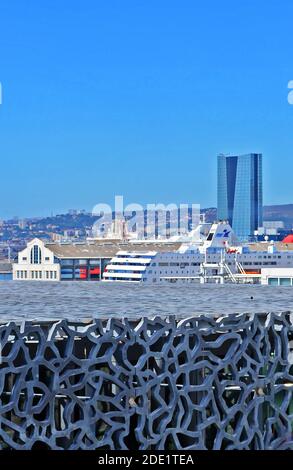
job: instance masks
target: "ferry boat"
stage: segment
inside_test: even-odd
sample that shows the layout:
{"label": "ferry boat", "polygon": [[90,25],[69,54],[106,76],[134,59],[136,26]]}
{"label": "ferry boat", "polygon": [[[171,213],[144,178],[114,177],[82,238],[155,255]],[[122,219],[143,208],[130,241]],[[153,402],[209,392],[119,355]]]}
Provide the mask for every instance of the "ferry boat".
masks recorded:
{"label": "ferry boat", "polygon": [[149,251],[140,252],[128,250],[120,251],[112,258],[103,275],[103,282],[163,283],[190,282],[205,283],[209,282],[218,283],[230,282],[235,283],[247,282],[252,283],[261,283],[262,273],[264,269],[272,269],[291,268],[293,277],[293,245],[284,243],[264,242],[245,244],[239,244],[231,226],[225,222],[219,222],[209,225],[201,224],[184,237],[177,237],[175,241],[181,241],[180,247],[173,251],[165,252],[151,251],[151,244]]}

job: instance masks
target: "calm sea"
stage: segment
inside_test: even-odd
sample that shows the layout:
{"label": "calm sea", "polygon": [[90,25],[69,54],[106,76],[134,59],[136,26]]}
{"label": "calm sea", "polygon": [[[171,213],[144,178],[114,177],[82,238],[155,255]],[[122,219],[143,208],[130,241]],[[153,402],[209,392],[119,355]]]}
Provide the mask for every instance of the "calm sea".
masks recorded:
{"label": "calm sea", "polygon": [[177,315],[184,317],[202,313],[209,314],[252,312],[258,313],[271,311],[275,312],[293,310],[293,288],[286,287],[235,285],[186,285],[158,286],[80,282],[47,283],[43,282],[8,282],[2,281],[0,285],[0,322],[13,319],[55,319],[60,318],[77,319],[117,316],[129,316]]}

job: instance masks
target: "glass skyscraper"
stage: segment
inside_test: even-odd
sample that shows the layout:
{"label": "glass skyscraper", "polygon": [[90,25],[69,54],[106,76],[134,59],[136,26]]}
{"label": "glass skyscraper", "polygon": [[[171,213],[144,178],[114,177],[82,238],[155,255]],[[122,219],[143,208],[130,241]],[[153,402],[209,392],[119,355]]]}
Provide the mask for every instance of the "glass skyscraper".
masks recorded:
{"label": "glass skyscraper", "polygon": [[263,207],[262,184],[262,154],[252,154],[234,156],[218,155],[218,220],[228,220],[239,239],[244,240],[254,235],[254,231],[258,229],[262,224],[262,211]]}

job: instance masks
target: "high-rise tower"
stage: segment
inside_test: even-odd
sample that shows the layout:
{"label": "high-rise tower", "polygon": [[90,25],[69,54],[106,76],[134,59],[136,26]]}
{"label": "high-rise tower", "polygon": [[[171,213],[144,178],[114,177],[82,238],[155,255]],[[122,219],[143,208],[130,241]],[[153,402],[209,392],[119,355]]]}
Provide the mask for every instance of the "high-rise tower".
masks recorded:
{"label": "high-rise tower", "polygon": [[254,231],[258,229],[262,224],[263,192],[262,183],[262,154],[251,153],[246,155],[236,156],[227,156],[222,154],[218,156],[218,219],[228,221],[239,239],[245,240],[254,235]]}

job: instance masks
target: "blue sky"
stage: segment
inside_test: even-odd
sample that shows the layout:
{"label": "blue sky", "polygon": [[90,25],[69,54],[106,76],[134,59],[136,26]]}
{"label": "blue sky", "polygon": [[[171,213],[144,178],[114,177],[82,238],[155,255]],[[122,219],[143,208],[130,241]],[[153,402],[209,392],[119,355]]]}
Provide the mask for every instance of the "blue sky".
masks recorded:
{"label": "blue sky", "polygon": [[0,78],[3,88],[3,103],[0,107],[0,147],[1,169],[0,192],[0,217],[39,215],[60,212],[73,207],[90,209],[99,202],[113,203],[114,194],[124,194],[127,203],[134,202],[145,204],[154,202],[199,203],[204,207],[216,205],[216,155],[221,152],[233,153],[260,152],[264,153],[264,203],[292,203],[293,143],[293,107],[287,103],[288,82],[293,79],[293,35],[292,30],[293,4],[292,0],[249,0],[237,2],[230,0],[200,2],[193,0],[51,0],[47,2],[32,0],[0,0]]}

